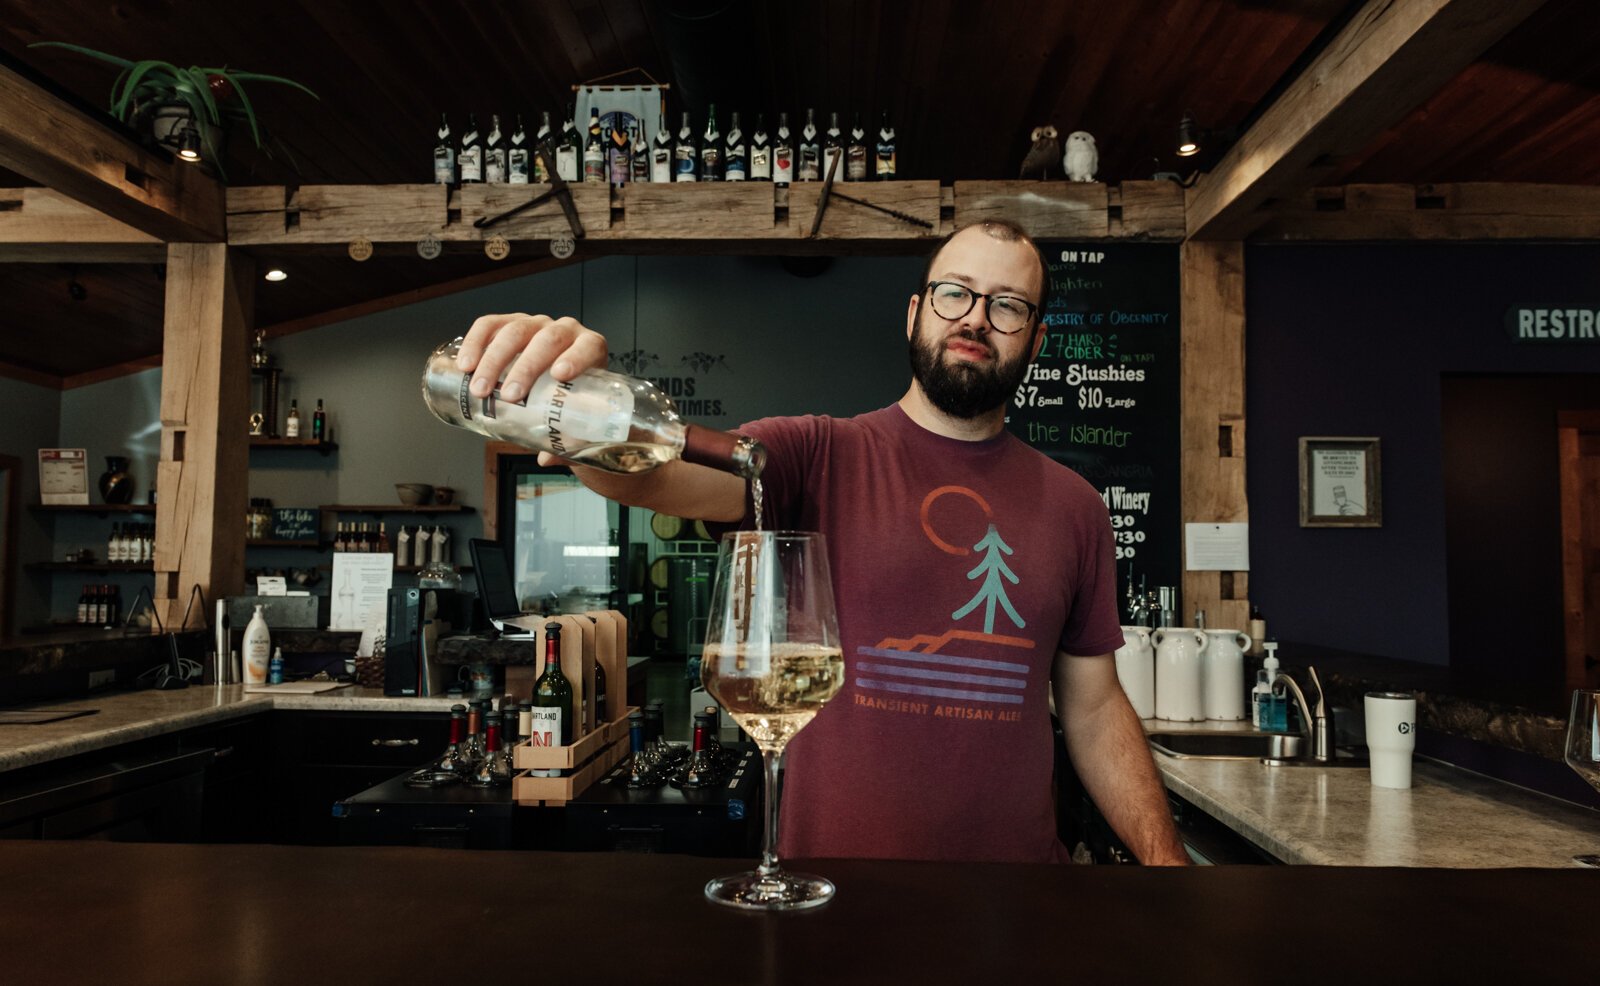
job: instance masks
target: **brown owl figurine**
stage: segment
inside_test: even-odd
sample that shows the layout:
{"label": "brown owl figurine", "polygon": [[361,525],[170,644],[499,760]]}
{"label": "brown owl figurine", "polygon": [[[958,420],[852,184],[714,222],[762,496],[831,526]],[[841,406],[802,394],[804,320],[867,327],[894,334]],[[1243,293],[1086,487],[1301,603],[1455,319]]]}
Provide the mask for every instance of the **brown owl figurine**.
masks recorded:
{"label": "brown owl figurine", "polygon": [[1059,168],[1061,159],[1061,151],[1056,128],[1049,124],[1033,129],[1030,136],[1032,146],[1022,162],[1019,178],[1037,177],[1041,180],[1048,180],[1050,170]]}

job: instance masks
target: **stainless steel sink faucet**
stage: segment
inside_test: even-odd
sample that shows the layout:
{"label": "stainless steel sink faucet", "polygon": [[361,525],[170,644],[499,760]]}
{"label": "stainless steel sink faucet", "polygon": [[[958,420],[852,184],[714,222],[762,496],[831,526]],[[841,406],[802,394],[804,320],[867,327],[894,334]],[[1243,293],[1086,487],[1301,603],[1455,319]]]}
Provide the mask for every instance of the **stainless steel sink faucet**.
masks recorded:
{"label": "stainless steel sink faucet", "polygon": [[1326,704],[1324,691],[1314,667],[1309,667],[1310,678],[1318,691],[1314,715],[1308,706],[1304,693],[1291,676],[1280,671],[1273,682],[1272,687],[1276,692],[1280,683],[1285,684],[1292,693],[1300,711],[1305,732],[1310,737],[1312,748],[1312,759],[1318,762],[1330,762],[1335,758],[1333,717]]}

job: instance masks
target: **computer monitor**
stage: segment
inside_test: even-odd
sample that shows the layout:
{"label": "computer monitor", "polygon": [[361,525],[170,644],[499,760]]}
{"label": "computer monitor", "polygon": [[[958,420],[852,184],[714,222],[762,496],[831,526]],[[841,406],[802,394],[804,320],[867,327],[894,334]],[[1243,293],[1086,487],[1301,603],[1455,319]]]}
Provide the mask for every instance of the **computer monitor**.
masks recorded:
{"label": "computer monitor", "polygon": [[[504,546],[498,541],[478,538],[468,540],[479,597],[486,615],[498,630],[507,631],[507,624],[525,615],[517,597],[508,554]],[[513,624],[511,629],[521,631],[523,627]]]}

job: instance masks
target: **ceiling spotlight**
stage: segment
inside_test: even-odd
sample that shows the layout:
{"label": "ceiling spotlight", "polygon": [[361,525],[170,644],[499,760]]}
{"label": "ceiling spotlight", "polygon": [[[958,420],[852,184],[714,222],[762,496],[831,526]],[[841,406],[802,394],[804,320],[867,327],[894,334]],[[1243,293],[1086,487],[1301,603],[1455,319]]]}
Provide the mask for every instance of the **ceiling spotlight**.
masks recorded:
{"label": "ceiling spotlight", "polygon": [[284,270],[277,268],[273,268],[266,271],[264,275],[264,279],[271,282],[280,282],[286,280],[288,276]]}
{"label": "ceiling spotlight", "polygon": [[1181,119],[1178,130],[1177,155],[1186,157],[1195,155],[1200,151],[1199,136],[1200,132],[1192,112],[1186,111]]}
{"label": "ceiling spotlight", "polygon": [[201,145],[198,132],[191,126],[184,129],[179,142],[178,157],[186,162],[197,163],[201,161]]}

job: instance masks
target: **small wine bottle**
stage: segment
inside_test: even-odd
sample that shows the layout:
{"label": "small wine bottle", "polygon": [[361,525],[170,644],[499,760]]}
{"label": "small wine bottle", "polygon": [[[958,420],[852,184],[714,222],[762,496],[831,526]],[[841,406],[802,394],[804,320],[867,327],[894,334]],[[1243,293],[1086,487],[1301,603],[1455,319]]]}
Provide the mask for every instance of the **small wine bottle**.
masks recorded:
{"label": "small wine bottle", "polygon": [[[532,175],[533,182],[542,184],[550,182],[550,176],[547,174],[543,158],[536,152],[530,152]],[[551,138],[552,129],[549,111],[542,111],[541,124],[534,138],[535,146],[544,146]],[[559,150],[551,145],[548,149],[553,159],[558,156]]]}
{"label": "small wine bottle", "polygon": [[824,136],[820,169],[820,180],[826,180],[831,174],[835,181],[847,180],[847,175],[842,168],[836,168],[835,163],[844,155],[844,145],[842,132],[839,126],[837,111],[830,114],[830,125]]}
{"label": "small wine bottle", "polygon": [[820,171],[820,146],[817,141],[818,132],[815,125],[814,110],[808,108],[806,123],[801,132],[801,138],[799,149],[798,180],[803,182],[821,180]]}
{"label": "small wine bottle", "polygon": [[764,124],[764,114],[758,112],[756,127],[751,137],[749,161],[749,179],[753,181],[772,181],[772,150]]}
{"label": "small wine bottle", "polygon": [[722,141],[716,120],[715,107],[712,103],[708,108],[708,117],[707,126],[702,138],[700,149],[700,180],[708,182],[720,181],[723,177],[721,162],[722,154]]}
{"label": "small wine bottle", "polygon": [[682,121],[674,148],[674,182],[695,182],[698,178],[699,158],[690,123],[690,114],[685,110],[682,115]]}
{"label": "small wine bottle", "polygon": [[844,179],[848,181],[865,181],[868,177],[868,159],[865,132],[860,121],[859,110],[855,115],[846,152]]}
{"label": "small wine bottle", "polygon": [[285,424],[285,438],[296,439],[300,437],[300,417],[297,405],[297,399],[292,399],[290,408],[287,414]]}
{"label": "small wine bottle", "polygon": [[791,134],[788,125],[786,112],[780,112],[773,149],[773,168],[772,179],[775,185],[786,188],[792,181],[794,174],[794,151]]}
{"label": "small wine bottle", "polygon": [[530,159],[526,136],[521,115],[517,114],[516,127],[512,134],[507,159],[507,181],[511,184],[528,184],[531,176]]}
{"label": "small wine bottle", "polygon": [[491,114],[491,129],[487,137],[484,160],[484,178],[487,183],[505,183],[507,162],[506,148],[500,126],[498,114]]}
{"label": "small wine bottle", "polygon": [[651,178],[651,159],[649,145],[643,132],[642,121],[630,128],[631,157],[631,180],[637,182],[649,182]]}
{"label": "small wine bottle", "polygon": [[443,113],[437,135],[437,141],[434,151],[434,182],[449,185],[456,183],[456,152],[450,141],[450,129],[446,117]]}
{"label": "small wine bottle", "polygon": [[893,180],[896,174],[896,134],[889,120],[888,113],[885,109],[882,114],[876,147],[875,162],[875,175],[878,180]]}
{"label": "small wine bottle", "polygon": [[727,181],[744,181],[748,176],[748,167],[747,152],[738,111],[733,111],[730,115],[730,129],[726,137],[724,147],[724,176]]}
{"label": "small wine bottle", "polygon": [[575,106],[569,102],[566,120],[563,125],[560,143],[556,152],[556,167],[559,175],[563,181],[574,182],[579,181],[580,158],[582,151],[582,143],[576,128],[574,116]]}
{"label": "small wine bottle", "polygon": [[462,146],[458,156],[461,184],[482,182],[482,147],[474,115],[469,113],[469,121],[467,129],[462,138]]}
{"label": "small wine bottle", "polygon": [[650,155],[650,181],[660,183],[673,181],[673,154],[672,139],[663,114],[658,131],[653,140]]}
{"label": "small wine bottle", "polygon": [[597,107],[591,107],[591,114],[588,130],[588,134],[583,151],[583,182],[591,184],[606,182],[605,165],[605,146],[600,119]]}
{"label": "small wine bottle", "polygon": [[609,128],[606,151],[608,178],[614,188],[622,188],[629,180],[631,173],[632,142],[627,131],[620,125],[625,115],[618,113],[613,115],[613,125]]}
{"label": "small wine bottle", "polygon": [[320,442],[327,441],[326,418],[322,400],[318,399],[312,422],[312,430],[313,438]]}

